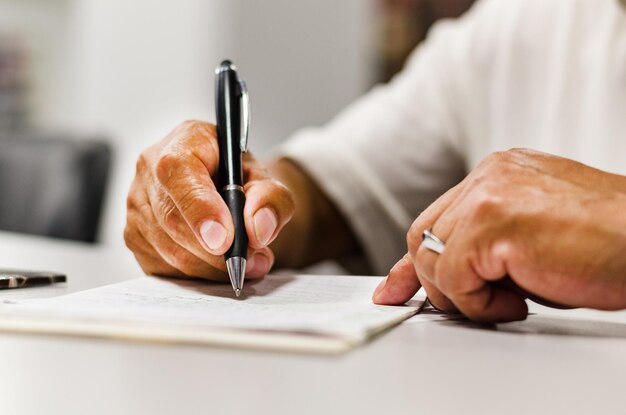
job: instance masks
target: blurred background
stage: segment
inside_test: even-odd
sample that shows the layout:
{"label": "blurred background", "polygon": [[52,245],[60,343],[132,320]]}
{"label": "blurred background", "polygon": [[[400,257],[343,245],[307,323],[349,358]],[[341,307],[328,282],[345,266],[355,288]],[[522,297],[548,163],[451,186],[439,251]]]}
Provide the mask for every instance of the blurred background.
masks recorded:
{"label": "blurred background", "polygon": [[126,194],[134,173],[134,161],[142,149],[165,136],[177,123],[189,118],[214,121],[213,70],[223,57],[233,59],[248,82],[252,103],[251,149],[260,156],[301,127],[322,124],[377,82],[385,82],[399,70],[409,52],[427,35],[428,28],[439,18],[459,16],[472,5],[473,0],[275,0],[269,1],[235,0],[124,1],[120,0],[0,0],[0,229],[122,246]]}

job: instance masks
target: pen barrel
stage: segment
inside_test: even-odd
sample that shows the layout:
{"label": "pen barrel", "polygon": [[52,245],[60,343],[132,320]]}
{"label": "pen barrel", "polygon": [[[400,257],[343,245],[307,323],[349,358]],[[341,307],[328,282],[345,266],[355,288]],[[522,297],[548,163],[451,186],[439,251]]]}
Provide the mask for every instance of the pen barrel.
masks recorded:
{"label": "pen barrel", "polygon": [[235,185],[243,186],[241,135],[241,92],[237,75],[230,62],[226,61],[222,65],[216,78],[216,109],[217,131],[219,150],[219,162],[218,173],[220,186]]}
{"label": "pen barrel", "polygon": [[233,188],[226,188],[220,192],[231,214],[234,225],[235,234],[233,243],[225,255],[226,260],[233,257],[247,258],[248,241],[243,214],[243,212],[245,201],[245,195],[242,190]]}

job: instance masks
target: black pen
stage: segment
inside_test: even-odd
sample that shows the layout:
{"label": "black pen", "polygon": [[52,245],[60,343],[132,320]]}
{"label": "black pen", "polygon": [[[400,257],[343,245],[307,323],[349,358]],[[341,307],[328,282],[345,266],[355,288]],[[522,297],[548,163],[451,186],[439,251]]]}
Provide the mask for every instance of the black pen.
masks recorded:
{"label": "black pen", "polygon": [[13,270],[0,270],[0,289],[8,289],[47,285],[57,283],[62,283],[67,281],[66,276],[62,274],[46,272],[25,271]]}
{"label": "black pen", "polygon": [[225,254],[226,265],[230,280],[237,297],[242,292],[245,275],[248,241],[243,215],[245,196],[243,189],[242,155],[247,149],[247,144],[249,120],[249,101],[245,82],[239,78],[235,66],[228,60],[224,60],[216,70],[216,113],[219,154],[218,189],[231,213],[235,231],[233,244]]}

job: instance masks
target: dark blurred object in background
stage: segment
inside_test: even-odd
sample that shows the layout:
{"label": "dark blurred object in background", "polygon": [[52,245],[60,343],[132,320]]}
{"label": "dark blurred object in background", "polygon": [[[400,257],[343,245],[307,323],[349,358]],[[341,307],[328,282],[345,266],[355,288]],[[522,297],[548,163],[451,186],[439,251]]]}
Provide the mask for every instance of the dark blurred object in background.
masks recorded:
{"label": "dark blurred object in background", "polygon": [[49,134],[32,134],[30,99],[31,86],[33,74],[30,66],[28,40],[20,32],[2,31],[0,35],[0,230],[17,232],[89,242],[96,241],[111,162],[110,146],[98,141],[74,140]]}
{"label": "dark blurred object in background", "polygon": [[111,151],[108,145],[98,141],[81,140],[77,141],[55,137],[37,138],[18,136],[4,137],[0,134],[0,229],[5,230],[95,243],[111,162]]}
{"label": "dark blurred object in background", "polygon": [[476,0],[379,0],[379,12],[382,17],[379,50],[377,62],[379,81],[387,81],[401,69],[407,57],[417,44],[424,40],[430,27],[438,20],[444,18],[456,18],[469,9]]}
{"label": "dark blurred object in background", "polygon": [[28,65],[27,54],[24,42],[21,42],[19,36],[0,33],[0,132],[15,132],[24,128],[27,122],[28,108],[27,98],[28,86]]}

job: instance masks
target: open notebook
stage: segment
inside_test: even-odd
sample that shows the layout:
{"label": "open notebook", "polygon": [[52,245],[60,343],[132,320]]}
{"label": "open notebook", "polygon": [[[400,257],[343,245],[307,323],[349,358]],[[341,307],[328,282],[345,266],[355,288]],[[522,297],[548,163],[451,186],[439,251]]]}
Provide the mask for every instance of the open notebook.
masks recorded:
{"label": "open notebook", "polygon": [[418,297],[401,307],[378,306],[371,303],[371,294],[381,278],[369,277],[302,275],[271,275],[260,281],[247,283],[241,297],[236,298],[230,285],[209,283],[197,280],[179,280],[145,277],[54,298],[4,302],[0,307],[0,330],[22,332],[112,338],[144,341],[194,344],[307,352],[336,353],[345,351],[418,312],[424,300]]}

